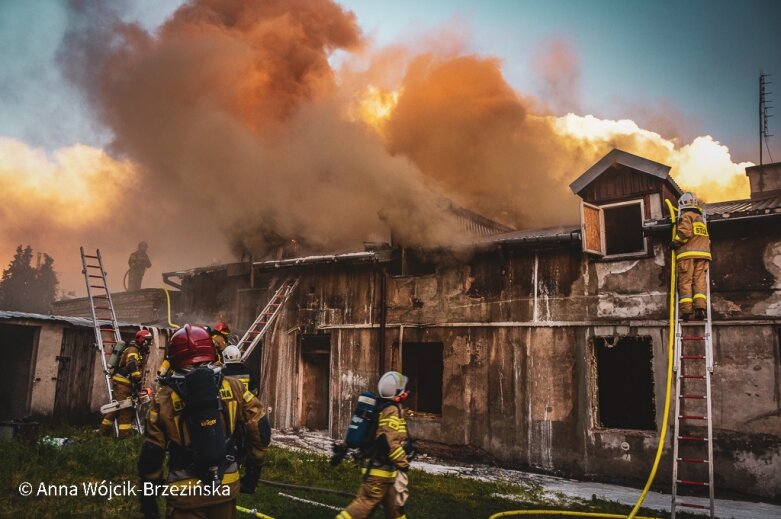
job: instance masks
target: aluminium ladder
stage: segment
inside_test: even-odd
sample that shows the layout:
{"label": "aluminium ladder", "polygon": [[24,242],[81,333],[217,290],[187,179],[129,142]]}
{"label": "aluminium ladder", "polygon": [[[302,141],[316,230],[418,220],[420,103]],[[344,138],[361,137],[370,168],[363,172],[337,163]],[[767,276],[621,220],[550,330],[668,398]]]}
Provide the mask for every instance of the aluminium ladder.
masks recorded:
{"label": "aluminium ladder", "polygon": [[[99,353],[106,383],[109,402],[114,402],[112,387],[112,373],[107,364],[107,354],[105,350],[105,345],[110,345],[112,350],[121,339],[119,327],[104,269],[100,251],[98,248],[95,255],[86,255],[83,245],[80,250],[87,291],[91,312],[95,337],[95,346]],[[135,418],[136,426],[139,432],[143,432],[142,425],[138,412],[138,408],[134,405]],[[118,428],[116,419],[114,423],[115,433],[118,437]]]}
{"label": "aluminium ladder", "polygon": [[[714,519],[714,484],[712,402],[711,381],[714,365],[713,359],[710,278],[709,269],[706,275],[706,321],[683,323],[679,318],[679,308],[677,286],[675,300],[675,323],[674,368],[676,375],[676,400],[673,445],[673,461],[671,519],[675,519],[677,506],[709,511],[709,518]],[[708,505],[679,500],[679,485],[688,487],[695,492],[708,491]],[[707,469],[707,480],[703,474]]]}
{"label": "aluminium ladder", "polygon": [[298,285],[299,279],[288,279],[284,281],[271,298],[262,311],[255,320],[239,341],[237,345],[242,353],[241,361],[246,361],[249,356],[270,328],[281,309],[289,297]]}

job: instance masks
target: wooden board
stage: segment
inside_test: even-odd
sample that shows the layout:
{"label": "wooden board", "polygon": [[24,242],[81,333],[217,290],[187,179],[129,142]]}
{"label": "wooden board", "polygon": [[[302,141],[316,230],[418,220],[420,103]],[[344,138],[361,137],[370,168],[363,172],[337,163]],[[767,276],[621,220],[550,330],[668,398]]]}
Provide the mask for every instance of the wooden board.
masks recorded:
{"label": "wooden board", "polygon": [[601,208],[582,202],[581,203],[581,219],[582,241],[583,251],[592,254],[605,255],[605,243],[603,213]]}

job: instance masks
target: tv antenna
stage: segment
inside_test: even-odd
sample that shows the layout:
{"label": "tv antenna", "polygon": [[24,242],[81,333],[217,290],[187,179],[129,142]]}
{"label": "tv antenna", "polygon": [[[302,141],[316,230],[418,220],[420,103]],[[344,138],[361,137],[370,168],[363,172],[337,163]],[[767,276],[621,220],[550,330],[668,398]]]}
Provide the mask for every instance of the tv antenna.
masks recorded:
{"label": "tv antenna", "polygon": [[772,108],[770,101],[766,98],[773,92],[766,91],[766,87],[772,83],[766,79],[772,75],[760,71],[759,82],[759,150],[760,165],[763,165],[763,142],[772,163],[773,160],[767,140],[774,135],[769,132],[768,119],[773,116],[770,112]]}

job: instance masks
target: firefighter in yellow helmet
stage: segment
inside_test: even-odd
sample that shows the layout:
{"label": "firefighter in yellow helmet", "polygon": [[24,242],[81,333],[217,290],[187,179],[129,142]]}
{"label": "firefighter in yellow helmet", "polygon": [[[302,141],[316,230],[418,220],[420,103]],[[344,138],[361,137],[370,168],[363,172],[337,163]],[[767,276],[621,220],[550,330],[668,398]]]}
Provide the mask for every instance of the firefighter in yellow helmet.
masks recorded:
{"label": "firefighter in yellow helmet", "polygon": [[[361,519],[368,518],[376,507],[382,503],[386,519],[405,519],[404,504],[409,496],[407,472],[410,466],[405,448],[408,437],[402,402],[407,396],[406,388],[407,378],[400,373],[392,371],[384,374],[378,384],[379,395],[382,400],[377,417],[377,426],[372,455],[362,470],[364,477],[356,497],[346,508],[337,515],[335,519]],[[343,445],[334,447],[335,458],[343,457],[347,447]]]}
{"label": "firefighter in yellow helmet", "polygon": [[680,316],[684,320],[691,319],[693,312],[696,319],[704,320],[706,316],[707,300],[707,291],[706,276],[711,258],[709,233],[703,217],[703,211],[693,193],[687,192],[680,197],[678,204],[679,213],[676,233],[671,244],[676,251],[677,274]]}
{"label": "firefighter in yellow helmet", "polygon": [[[140,387],[143,377],[143,372],[145,364],[153,338],[151,332],[147,330],[139,330],[136,334],[134,339],[124,350],[118,365],[112,376],[112,392],[114,400],[121,401],[131,397]],[[131,435],[133,426],[132,422],[135,415],[135,410],[132,406],[112,412],[103,417],[99,429],[100,434],[110,434],[113,428],[113,423],[116,418],[118,429],[118,438],[123,439]]]}
{"label": "firefighter in yellow helmet", "polygon": [[[174,332],[168,350],[173,373],[161,380],[161,387],[146,418],[145,441],[142,446],[138,466],[143,488],[163,486],[163,464],[168,453],[167,496],[167,517],[176,519],[203,518],[236,518],[236,503],[239,492],[254,493],[260,476],[261,465],[270,441],[271,429],[260,403],[237,379],[222,376],[220,367],[215,364],[216,355],[210,334],[202,327],[188,324]],[[141,494],[141,511],[146,519],[159,518],[155,496],[150,491]],[[239,434],[243,434],[246,445],[245,475],[240,478],[235,446]]]}

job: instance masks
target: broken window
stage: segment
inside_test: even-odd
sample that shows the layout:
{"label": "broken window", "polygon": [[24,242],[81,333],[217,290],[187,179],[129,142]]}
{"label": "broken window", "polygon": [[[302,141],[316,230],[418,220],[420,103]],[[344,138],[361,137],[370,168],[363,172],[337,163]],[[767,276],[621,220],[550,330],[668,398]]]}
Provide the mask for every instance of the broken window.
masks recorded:
{"label": "broken window", "polygon": [[597,375],[597,414],[599,427],[607,428],[656,430],[652,353],[652,341],[650,337],[626,336],[614,336],[610,337],[596,337],[592,339]]}
{"label": "broken window", "polygon": [[442,408],[442,387],[444,363],[443,358],[443,344],[439,342],[404,342],[402,346],[402,373],[409,378],[407,388],[410,394],[406,402],[406,406],[414,411],[425,413],[441,414]]}
{"label": "broken window", "polygon": [[599,206],[595,206],[581,202],[581,222],[583,251],[609,258],[638,255],[647,253],[647,240],[643,233],[644,207],[642,200],[637,200]]}

